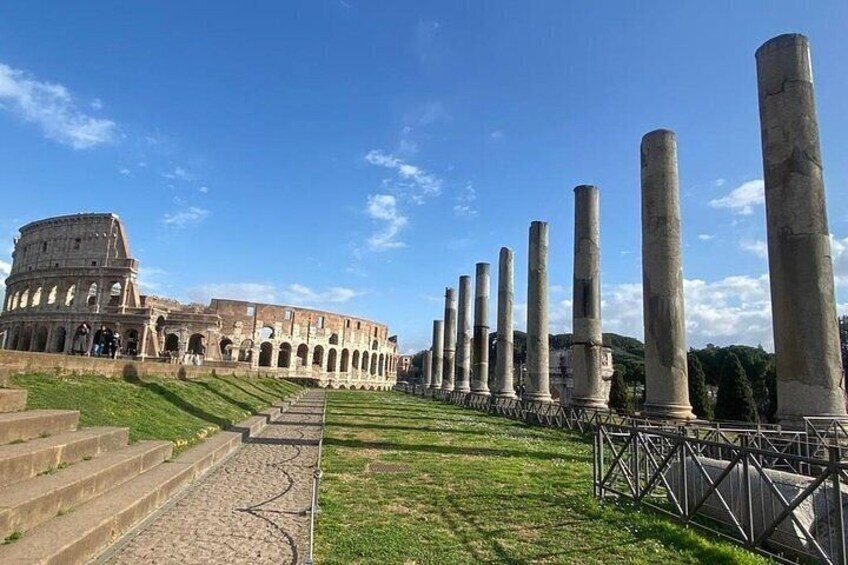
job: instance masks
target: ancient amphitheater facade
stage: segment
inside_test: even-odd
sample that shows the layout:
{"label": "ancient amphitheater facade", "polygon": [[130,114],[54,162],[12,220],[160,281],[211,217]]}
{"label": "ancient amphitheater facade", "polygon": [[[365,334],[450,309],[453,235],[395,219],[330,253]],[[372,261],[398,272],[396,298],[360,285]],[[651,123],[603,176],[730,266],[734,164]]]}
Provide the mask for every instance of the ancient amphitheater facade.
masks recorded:
{"label": "ancient amphitheater facade", "polygon": [[23,226],[15,243],[11,273],[6,281],[6,297],[0,317],[0,345],[2,349],[63,354],[91,355],[98,330],[103,327],[121,336],[121,355],[151,362],[204,364],[211,367],[247,369],[276,373],[282,377],[312,380],[322,386],[338,388],[384,389],[395,385],[398,354],[397,341],[386,325],[358,317],[306,308],[213,298],[209,305],[183,304],[175,300],[140,294],[137,282],[139,262],[131,257],[126,232],[118,217],[112,214],[79,214],[39,220]]}

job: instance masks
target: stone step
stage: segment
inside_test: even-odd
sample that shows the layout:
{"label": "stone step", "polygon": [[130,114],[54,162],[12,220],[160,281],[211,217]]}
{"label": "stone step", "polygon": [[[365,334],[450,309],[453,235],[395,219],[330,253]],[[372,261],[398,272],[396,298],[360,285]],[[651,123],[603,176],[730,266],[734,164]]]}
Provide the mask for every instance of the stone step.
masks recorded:
{"label": "stone step", "polygon": [[71,512],[78,506],[136,477],[142,473],[158,465],[171,456],[173,444],[166,441],[143,441],[89,461],[83,461],[49,475],[38,476],[4,489],[0,494],[0,538],[5,538],[14,532],[24,532],[55,517],[61,512]]}
{"label": "stone step", "polygon": [[299,400],[299,394],[286,401],[277,402],[274,406],[240,423],[228,431],[222,431],[187,451],[174,460],[154,468],[79,507],[70,514],[59,516],[29,531],[15,543],[0,547],[0,563],[77,565],[85,563],[102,552],[174,497],[183,489],[210,471],[240,446],[246,437],[260,433],[266,425]]}
{"label": "stone step", "polygon": [[27,391],[20,389],[12,389],[2,388],[0,391],[0,413],[16,412],[25,410],[27,395]]}
{"label": "stone step", "polygon": [[25,480],[52,469],[57,469],[64,464],[73,464],[126,446],[128,439],[128,428],[95,427],[68,432],[45,438],[35,439],[22,443],[0,446],[0,488]]}
{"label": "stone step", "polygon": [[76,411],[66,410],[29,410],[29,411],[6,413],[0,413],[0,445],[8,444],[15,441],[32,439],[69,431],[75,430],[78,424],[80,413]]}

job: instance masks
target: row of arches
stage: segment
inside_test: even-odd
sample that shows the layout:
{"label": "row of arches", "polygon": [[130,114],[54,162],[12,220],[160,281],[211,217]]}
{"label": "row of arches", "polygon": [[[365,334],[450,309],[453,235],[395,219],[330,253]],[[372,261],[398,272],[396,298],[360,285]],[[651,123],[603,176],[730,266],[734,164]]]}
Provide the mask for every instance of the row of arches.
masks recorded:
{"label": "row of arches", "polygon": [[[72,307],[78,302],[78,283],[73,283],[66,287],[56,284],[51,287],[39,286],[32,288],[28,287],[8,293],[4,311],[50,306]],[[109,291],[106,305],[117,306],[121,304],[123,289],[122,283],[117,281],[108,286]],[[92,307],[99,303],[98,283],[92,282],[87,288],[86,294],[82,297],[85,305]]]}
{"label": "row of arches", "polygon": [[[87,323],[68,326],[61,324],[26,324],[10,331],[9,339],[6,344],[6,350],[27,351],[41,353],[87,353],[91,351],[94,338],[98,330]],[[129,329],[122,337],[122,353],[133,355],[137,353],[139,333],[136,329]],[[104,323],[103,327],[110,331],[114,329]]]}

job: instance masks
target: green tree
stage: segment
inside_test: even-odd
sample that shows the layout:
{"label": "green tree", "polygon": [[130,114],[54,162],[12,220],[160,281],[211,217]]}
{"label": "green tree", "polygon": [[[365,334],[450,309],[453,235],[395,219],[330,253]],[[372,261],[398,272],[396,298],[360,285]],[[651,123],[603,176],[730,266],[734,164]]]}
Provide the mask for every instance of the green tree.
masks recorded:
{"label": "green tree", "polygon": [[612,378],[609,401],[609,408],[618,411],[628,411],[628,400],[625,381],[624,382],[623,372],[620,367],[615,367],[615,368]]}
{"label": "green tree", "polygon": [[697,356],[692,353],[687,356],[688,370],[688,379],[689,397],[694,413],[701,418],[712,419],[713,415],[712,407],[707,388],[705,374],[702,366]]}
{"label": "green tree", "polygon": [[756,421],[757,412],[750,383],[738,357],[733,353],[728,353],[721,367],[720,374],[720,379],[715,412],[715,416],[719,419],[752,422]]}

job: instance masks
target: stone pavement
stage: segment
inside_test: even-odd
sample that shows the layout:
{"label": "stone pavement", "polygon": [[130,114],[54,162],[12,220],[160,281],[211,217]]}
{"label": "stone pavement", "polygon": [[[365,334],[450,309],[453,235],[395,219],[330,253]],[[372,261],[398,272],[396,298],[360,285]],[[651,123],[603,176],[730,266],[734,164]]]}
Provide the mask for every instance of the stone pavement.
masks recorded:
{"label": "stone pavement", "polygon": [[309,391],[294,407],[267,426],[264,432],[249,440],[230,458],[110,556],[106,562],[112,564],[276,564],[302,564],[308,555],[309,515],[301,512],[310,507],[312,479],[318,453],[317,441],[320,436],[324,391]]}

